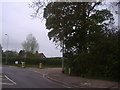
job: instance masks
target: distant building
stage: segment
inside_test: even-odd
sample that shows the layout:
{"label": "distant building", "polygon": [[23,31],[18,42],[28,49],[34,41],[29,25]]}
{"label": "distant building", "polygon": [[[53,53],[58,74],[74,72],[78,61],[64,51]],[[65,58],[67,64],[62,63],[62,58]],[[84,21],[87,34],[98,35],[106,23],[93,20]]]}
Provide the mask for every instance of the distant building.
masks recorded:
{"label": "distant building", "polygon": [[43,58],[47,58],[46,57],[43,53],[39,53],[39,56]]}

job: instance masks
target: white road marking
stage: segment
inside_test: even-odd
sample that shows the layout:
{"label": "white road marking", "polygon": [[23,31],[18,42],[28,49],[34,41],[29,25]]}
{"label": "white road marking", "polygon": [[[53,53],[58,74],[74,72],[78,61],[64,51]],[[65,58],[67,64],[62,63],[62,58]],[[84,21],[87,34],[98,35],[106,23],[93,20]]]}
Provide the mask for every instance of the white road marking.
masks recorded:
{"label": "white road marking", "polygon": [[9,85],[13,85],[15,84],[9,83],[0,83],[0,84]]}
{"label": "white road marking", "polygon": [[[4,83],[0,82],[0,85],[15,85],[12,83]],[[0,74],[0,79],[3,80],[9,80],[7,78],[3,78],[2,74],[1,76]]]}
{"label": "white road marking", "polygon": [[6,79],[7,79],[13,83],[13,84],[17,84],[16,83],[5,75],[4,75]]}

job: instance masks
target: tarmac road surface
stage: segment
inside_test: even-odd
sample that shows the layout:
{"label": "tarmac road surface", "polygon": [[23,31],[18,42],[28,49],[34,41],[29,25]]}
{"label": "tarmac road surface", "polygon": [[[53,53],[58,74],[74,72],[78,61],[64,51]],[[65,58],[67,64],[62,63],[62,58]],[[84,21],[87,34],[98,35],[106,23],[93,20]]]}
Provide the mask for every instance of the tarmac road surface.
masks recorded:
{"label": "tarmac road surface", "polygon": [[44,77],[45,76],[39,73],[37,73],[33,71],[27,70],[23,68],[19,67],[8,66],[4,66],[2,70],[2,77],[1,75],[2,79],[2,88],[68,88],[55,82],[49,80]]}

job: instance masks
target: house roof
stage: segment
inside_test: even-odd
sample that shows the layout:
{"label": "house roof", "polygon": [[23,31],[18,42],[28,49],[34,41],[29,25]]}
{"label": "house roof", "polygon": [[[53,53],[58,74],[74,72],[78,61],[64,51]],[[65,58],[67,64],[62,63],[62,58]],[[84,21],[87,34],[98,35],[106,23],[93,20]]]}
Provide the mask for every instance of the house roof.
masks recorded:
{"label": "house roof", "polygon": [[45,58],[46,57],[43,53],[39,53],[40,56]]}

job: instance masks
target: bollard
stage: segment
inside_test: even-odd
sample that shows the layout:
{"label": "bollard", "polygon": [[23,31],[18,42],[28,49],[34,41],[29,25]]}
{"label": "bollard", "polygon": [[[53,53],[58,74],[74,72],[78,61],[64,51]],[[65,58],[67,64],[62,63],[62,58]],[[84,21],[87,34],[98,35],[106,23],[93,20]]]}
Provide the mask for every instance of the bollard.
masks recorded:
{"label": "bollard", "polygon": [[71,69],[69,67],[69,76],[71,73]]}
{"label": "bollard", "polygon": [[23,62],[21,62],[22,64],[22,69],[24,67],[23,64]]}
{"label": "bollard", "polygon": [[64,68],[62,68],[62,72],[64,75]]}
{"label": "bollard", "polygon": [[25,61],[23,65],[24,67],[25,69]]}
{"label": "bollard", "polygon": [[22,64],[22,68],[25,68],[25,62],[21,62]]}
{"label": "bollard", "polygon": [[42,69],[42,63],[40,63],[39,66],[40,69]]}

